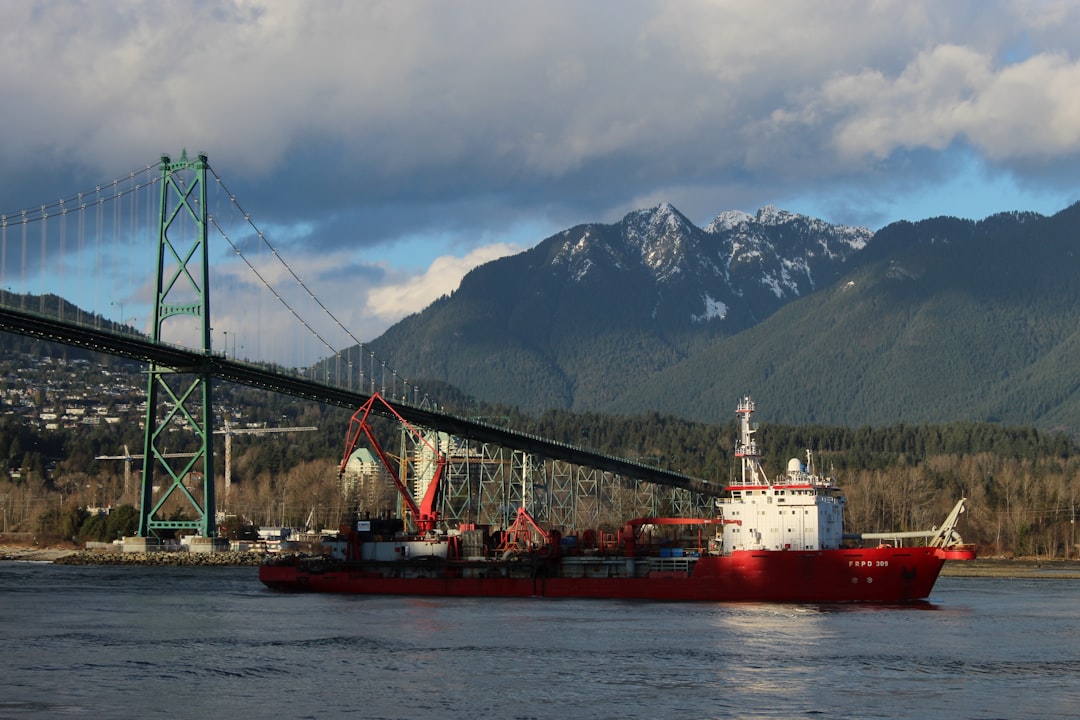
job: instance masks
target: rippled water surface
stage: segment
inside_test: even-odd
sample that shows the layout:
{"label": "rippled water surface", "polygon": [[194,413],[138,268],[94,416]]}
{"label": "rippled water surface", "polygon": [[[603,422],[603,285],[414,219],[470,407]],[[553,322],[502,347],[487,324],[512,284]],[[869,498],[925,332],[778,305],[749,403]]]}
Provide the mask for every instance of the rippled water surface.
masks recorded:
{"label": "rippled water surface", "polygon": [[688,719],[701,718],[1076,718],[1080,688],[1080,581],[941,578],[929,604],[900,607],[739,604],[680,604],[612,601],[433,599],[278,594],[261,587],[254,568],[154,568],[76,567],[0,562],[0,637],[3,641],[3,671],[0,675],[0,718],[106,717],[111,718],[536,718]]}

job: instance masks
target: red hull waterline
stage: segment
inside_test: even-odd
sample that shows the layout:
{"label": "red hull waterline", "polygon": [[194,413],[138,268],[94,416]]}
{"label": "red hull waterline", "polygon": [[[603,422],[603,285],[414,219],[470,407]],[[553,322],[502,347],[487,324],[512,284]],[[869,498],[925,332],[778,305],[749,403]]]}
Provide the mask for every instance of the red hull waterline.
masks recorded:
{"label": "red hull waterline", "polygon": [[729,556],[707,556],[696,559],[688,570],[652,572],[643,577],[558,577],[558,563],[549,572],[539,571],[532,577],[461,577],[461,570],[449,564],[434,575],[395,578],[365,564],[285,562],[264,565],[260,569],[260,580],[271,589],[302,592],[470,597],[517,597],[631,599],[662,601],[743,601],[821,603],[861,602],[868,603],[904,603],[928,599],[946,559],[973,559],[975,549],[944,549],[929,547],[877,548],[807,551],[738,551]]}

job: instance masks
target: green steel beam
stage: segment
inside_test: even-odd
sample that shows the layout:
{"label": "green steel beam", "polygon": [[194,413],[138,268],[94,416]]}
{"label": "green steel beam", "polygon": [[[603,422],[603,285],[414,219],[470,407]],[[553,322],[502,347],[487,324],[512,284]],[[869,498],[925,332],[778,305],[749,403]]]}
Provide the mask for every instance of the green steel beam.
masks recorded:
{"label": "green steel beam", "polygon": [[[179,369],[151,361],[149,366],[139,529],[140,537],[157,536],[161,530],[191,530],[209,538],[216,535],[213,463],[212,393],[211,374],[207,368]],[[209,266],[206,174],[207,160],[205,154],[189,161],[185,150],[177,162],[164,155],[161,160],[161,186],[156,287],[151,340],[155,344],[172,342],[169,337],[179,340],[178,325],[184,317],[193,318],[201,333],[203,354],[211,355],[211,329],[209,323]],[[166,457],[165,444],[170,434],[178,430],[186,431],[198,442],[191,458]]]}

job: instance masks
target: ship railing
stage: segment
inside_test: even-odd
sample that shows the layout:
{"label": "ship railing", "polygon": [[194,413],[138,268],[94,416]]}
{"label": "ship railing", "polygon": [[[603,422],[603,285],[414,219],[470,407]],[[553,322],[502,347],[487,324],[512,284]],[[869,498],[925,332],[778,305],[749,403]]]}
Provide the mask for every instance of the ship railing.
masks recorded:
{"label": "ship railing", "polygon": [[681,557],[648,557],[649,568],[649,572],[689,572],[694,564],[698,561],[699,557],[695,555],[685,555]]}
{"label": "ship railing", "polygon": [[740,444],[736,447],[735,456],[738,457],[760,457],[756,441],[748,441],[750,442]]}
{"label": "ship railing", "polygon": [[[924,530],[922,531],[883,532],[843,534],[843,539],[863,541],[877,541],[882,545],[888,545],[894,547],[905,547],[905,540],[911,541],[920,539],[924,540],[923,545],[930,544],[924,541],[937,535],[937,530]],[[914,545],[918,543],[908,543]]]}

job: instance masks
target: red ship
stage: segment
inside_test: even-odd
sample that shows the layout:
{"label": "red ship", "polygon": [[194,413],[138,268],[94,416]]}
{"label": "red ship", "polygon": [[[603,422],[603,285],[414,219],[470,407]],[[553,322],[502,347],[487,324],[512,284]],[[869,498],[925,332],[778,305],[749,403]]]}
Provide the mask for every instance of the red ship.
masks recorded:
{"label": "red ship", "polygon": [[[564,538],[555,530],[542,528],[523,507],[512,525],[501,533],[465,523],[454,529],[440,529],[432,509],[440,469],[419,506],[396,477],[392,476],[415,521],[416,532],[407,532],[403,519],[361,520],[341,529],[343,550],[336,556],[271,559],[260,567],[260,580],[270,588],[308,592],[450,596],[634,599],[673,601],[862,602],[901,603],[928,599],[945,561],[974,559],[975,547],[964,543],[955,529],[965,501],[961,499],[940,527],[922,532],[843,534],[844,497],[830,477],[816,474],[809,451],[806,460],[790,459],[785,473],[771,480],[764,472],[750,420],[755,405],[748,396],[739,403],[740,435],[735,455],[741,460],[741,474],[716,501],[716,515],[708,518],[638,518],[627,522],[617,534],[599,536],[590,532]],[[385,465],[391,465],[364,422],[360,423]],[[920,537],[925,544],[904,546]]]}

